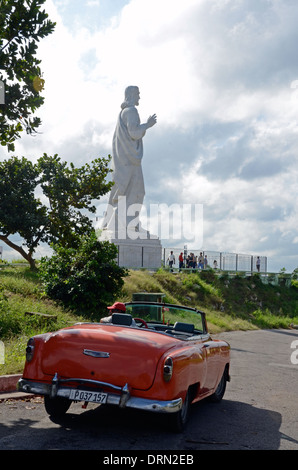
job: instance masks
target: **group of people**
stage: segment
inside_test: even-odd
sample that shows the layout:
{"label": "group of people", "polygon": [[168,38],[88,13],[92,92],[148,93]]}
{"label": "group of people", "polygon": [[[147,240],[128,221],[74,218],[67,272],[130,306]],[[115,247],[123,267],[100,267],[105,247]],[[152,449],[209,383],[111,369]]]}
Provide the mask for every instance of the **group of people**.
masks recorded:
{"label": "group of people", "polygon": [[[204,256],[202,252],[201,251],[199,256],[197,256],[193,253],[189,253],[189,255],[185,256],[183,252],[181,252],[178,259],[179,261],[179,271],[183,268],[200,269],[204,269],[208,267],[208,262],[207,255]],[[167,262],[171,271],[173,271],[173,266],[176,262],[174,253],[171,251],[168,257]]]}
{"label": "group of people", "polygon": [[207,255],[204,256],[202,252],[201,251],[199,256],[197,256],[193,253],[190,253],[187,257],[185,261],[185,267],[188,268],[194,268],[203,269],[207,267],[208,266],[208,262]]}
{"label": "group of people", "polygon": [[[179,261],[179,271],[183,268],[200,269],[205,269],[209,266],[208,263],[207,255],[203,255],[202,251],[198,257],[194,253],[190,253],[186,256],[183,252],[181,252],[178,259]],[[167,263],[169,266],[171,271],[173,271],[173,266],[176,262],[174,254],[172,250],[168,256]],[[256,268],[258,272],[260,272],[261,262],[260,258],[261,257],[257,256],[256,264]],[[217,260],[213,260],[213,269],[217,269],[218,265]]]}

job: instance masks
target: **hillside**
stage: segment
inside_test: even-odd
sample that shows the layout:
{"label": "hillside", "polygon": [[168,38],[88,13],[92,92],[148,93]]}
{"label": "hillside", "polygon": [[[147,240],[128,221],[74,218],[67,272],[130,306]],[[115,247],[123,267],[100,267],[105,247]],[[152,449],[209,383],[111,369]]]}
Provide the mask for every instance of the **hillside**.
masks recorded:
{"label": "hillside", "polygon": [[163,301],[195,307],[206,312],[210,331],[217,332],[224,330],[229,330],[259,328],[287,328],[291,324],[298,324],[298,289],[296,285],[289,287],[282,285],[277,286],[263,284],[258,275],[247,277],[237,276],[229,277],[227,273],[216,273],[212,271],[207,271],[192,273],[173,273],[162,270],[156,273],[150,273],[146,271],[131,271],[129,276],[125,281],[122,298],[118,300],[131,301],[133,292],[158,292],[166,294]]}
{"label": "hillside", "polygon": [[[131,301],[134,293],[163,293],[165,302],[195,307],[206,312],[209,331],[213,333],[230,330],[243,330],[261,328],[288,328],[291,324],[298,325],[298,288],[296,284],[290,287],[283,285],[275,286],[263,284],[258,275],[247,278],[239,276],[229,278],[227,274],[220,273],[216,274],[212,271],[207,271],[200,273],[173,273],[161,270],[155,273],[141,270],[139,271],[130,271],[125,281],[121,296],[116,300],[123,301]],[[90,321],[88,317],[78,315],[73,312],[67,311],[45,296],[36,273],[32,273],[28,268],[12,267],[2,268],[0,270],[0,339],[5,345],[5,364],[0,366],[0,375],[21,372],[23,367],[26,343],[30,336],[48,331],[53,331],[79,321]],[[178,320],[195,323],[197,316],[193,315],[188,318],[164,318],[172,323]],[[48,316],[29,315],[25,312],[38,312]],[[97,318],[106,315],[106,311],[98,312]]]}

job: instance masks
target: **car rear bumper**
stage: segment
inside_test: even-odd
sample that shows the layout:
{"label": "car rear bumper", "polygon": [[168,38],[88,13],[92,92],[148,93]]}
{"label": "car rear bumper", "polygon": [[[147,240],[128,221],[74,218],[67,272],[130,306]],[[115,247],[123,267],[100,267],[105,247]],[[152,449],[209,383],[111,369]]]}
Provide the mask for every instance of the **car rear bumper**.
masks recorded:
{"label": "car rear bumper", "polygon": [[182,399],[180,398],[166,401],[149,399],[139,397],[131,396],[128,385],[127,384],[121,388],[107,383],[90,380],[78,379],[74,378],[65,380],[60,380],[55,376],[52,383],[36,382],[26,379],[21,378],[18,382],[17,387],[19,391],[41,395],[48,395],[52,398],[59,397],[69,398],[71,390],[75,387],[68,387],[66,382],[77,382],[86,386],[91,385],[101,387],[111,388],[111,392],[108,393],[106,405],[117,405],[122,408],[132,408],[156,412],[163,413],[174,413],[179,411],[182,406]]}

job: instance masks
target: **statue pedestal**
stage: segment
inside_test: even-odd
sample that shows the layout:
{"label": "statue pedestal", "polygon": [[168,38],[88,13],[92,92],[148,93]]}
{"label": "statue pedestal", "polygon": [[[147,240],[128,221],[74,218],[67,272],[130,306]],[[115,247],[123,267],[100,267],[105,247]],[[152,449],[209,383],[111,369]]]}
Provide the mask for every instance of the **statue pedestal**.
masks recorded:
{"label": "statue pedestal", "polygon": [[162,255],[162,246],[160,240],[157,238],[138,238],[134,239],[128,238],[123,238],[125,239],[115,237],[115,234],[104,229],[98,240],[107,240],[117,246],[118,250],[118,265],[122,267],[133,268],[138,268],[157,269],[161,267]]}

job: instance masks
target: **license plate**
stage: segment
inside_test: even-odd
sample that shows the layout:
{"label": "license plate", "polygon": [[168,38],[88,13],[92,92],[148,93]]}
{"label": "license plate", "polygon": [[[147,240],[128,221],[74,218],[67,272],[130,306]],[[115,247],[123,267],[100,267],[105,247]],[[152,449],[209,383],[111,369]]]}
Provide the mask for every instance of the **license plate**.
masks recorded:
{"label": "license plate", "polygon": [[99,392],[93,392],[74,389],[70,391],[69,399],[71,400],[78,401],[82,401],[99,403],[101,404],[106,403],[107,399],[107,393]]}

